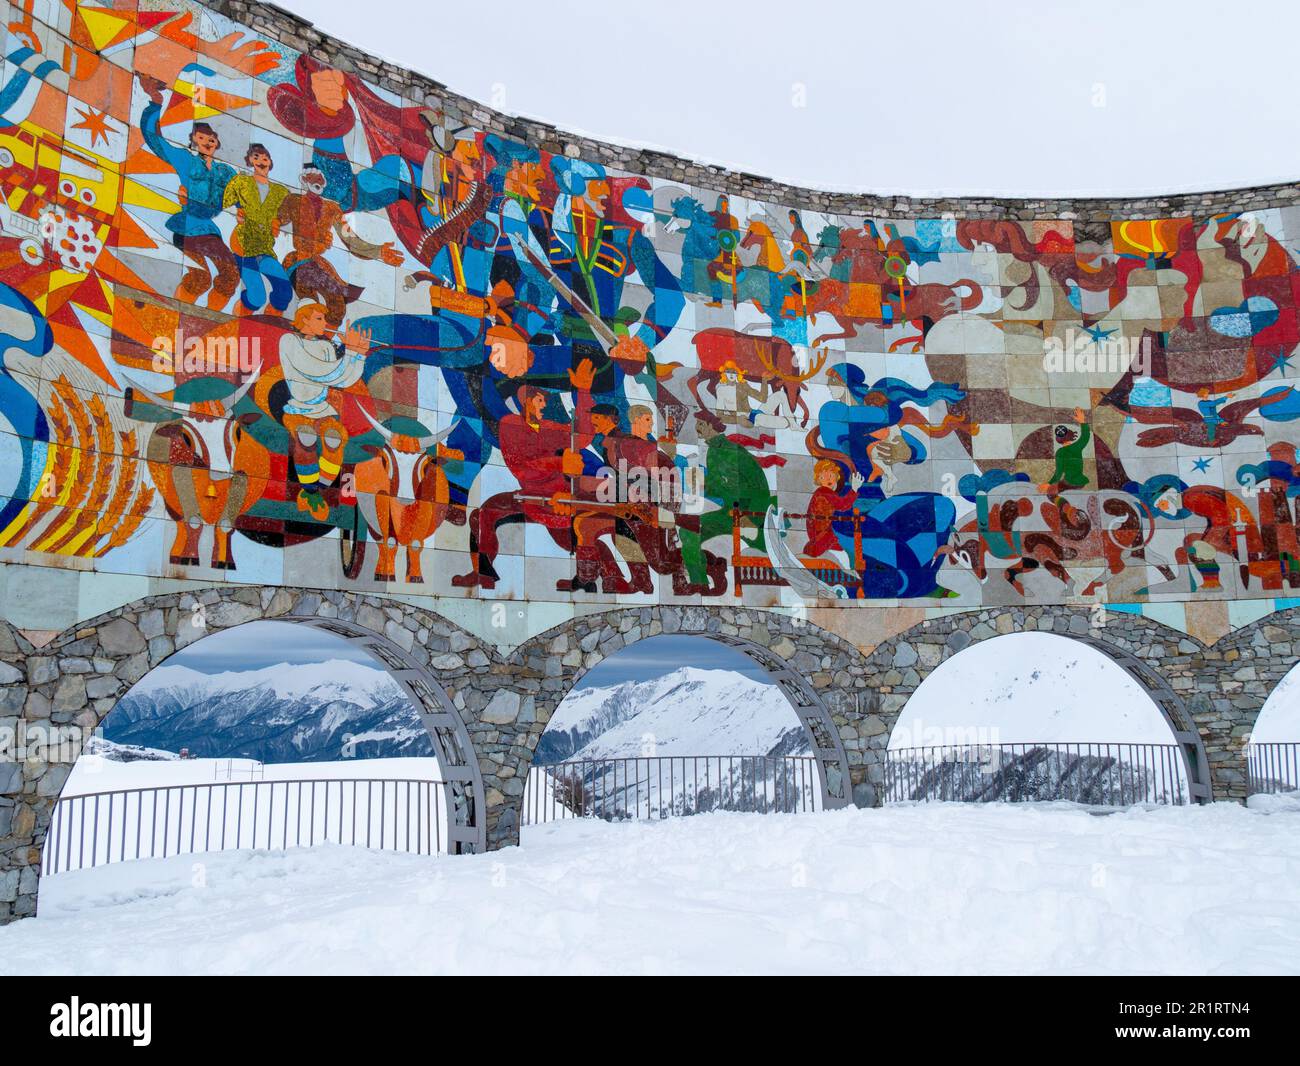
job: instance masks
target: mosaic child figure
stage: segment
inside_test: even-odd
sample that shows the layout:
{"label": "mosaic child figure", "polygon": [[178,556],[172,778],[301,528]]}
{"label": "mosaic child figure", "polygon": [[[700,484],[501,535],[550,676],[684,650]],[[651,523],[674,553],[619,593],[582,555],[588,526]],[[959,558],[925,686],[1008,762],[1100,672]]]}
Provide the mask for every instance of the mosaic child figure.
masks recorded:
{"label": "mosaic child figure", "polygon": [[1047,482],[1038,486],[1041,492],[1053,494],[1052,501],[1060,516],[1060,522],[1067,526],[1077,527],[1087,520],[1080,511],[1065,500],[1064,493],[1069,490],[1085,488],[1090,482],[1084,470],[1084,452],[1091,439],[1091,428],[1087,421],[1087,412],[1080,408],[1075,408],[1074,418],[1080,429],[1076,431],[1065,425],[1059,425],[1055,428],[1054,437],[1057,446],[1054,469]]}
{"label": "mosaic child figure", "polygon": [[224,207],[235,207],[238,222],[231,236],[231,246],[238,260],[243,288],[235,313],[242,315],[256,314],[267,308],[269,283],[269,313],[280,316],[287,307],[294,293],[288,275],[275,255],[275,242],[280,230],[280,211],[289,192],[285,187],[271,181],[269,176],[274,162],[264,144],[252,143],[244,158],[252,173],[235,176],[227,185],[223,199]]}
{"label": "mosaic child figure", "polygon": [[379,260],[390,266],[400,266],[404,257],[391,240],[378,244],[366,241],[354,232],[338,202],[323,196],[327,178],[316,166],[308,165],[302,169],[300,179],[303,193],[291,193],[283,200],[278,217],[280,223],[292,229],[293,249],[284,257],[283,266],[299,298],[325,303],[327,323],[336,330],[344,319],[348,303],[361,297],[364,287],[345,282],[326,257],[337,236],[352,257],[363,260]]}
{"label": "mosaic child figure", "polygon": [[1235,395],[1230,393],[1212,397],[1211,391],[1207,386],[1198,390],[1197,408],[1205,423],[1207,444],[1213,448],[1215,444],[1216,431],[1226,420],[1218,409]]}
{"label": "mosaic child figure", "polygon": [[818,557],[831,550],[838,551],[842,546],[832,526],[835,516],[851,512],[859,490],[865,482],[863,475],[854,470],[849,477],[849,487],[845,490],[842,464],[830,459],[821,459],[814,465],[814,480],[817,486],[809,502],[806,523],[807,544],[803,553],[809,557]]}
{"label": "mosaic child figure", "polygon": [[329,506],[321,490],[332,484],[340,471],[349,435],[332,401],[331,390],[347,388],[361,378],[371,340],[367,331],[348,328],[340,343],[330,339],[325,305],[307,302],[299,307],[294,318],[295,333],[286,333],[279,346],[280,364],[290,395],[282,420],[292,439],[292,462],[301,488],[296,505],[322,522],[328,517]]}

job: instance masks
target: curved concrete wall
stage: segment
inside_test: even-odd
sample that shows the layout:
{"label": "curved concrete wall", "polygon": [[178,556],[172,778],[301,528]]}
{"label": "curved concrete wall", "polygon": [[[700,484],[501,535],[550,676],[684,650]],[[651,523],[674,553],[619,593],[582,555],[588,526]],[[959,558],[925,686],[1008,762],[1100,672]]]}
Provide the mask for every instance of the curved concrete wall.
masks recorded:
{"label": "curved concrete wall", "polygon": [[1148,616],[1207,642],[1290,603],[1300,570],[1295,528],[1296,460],[1296,185],[1137,201],[948,201],[830,195],[591,141],[497,113],[338,43],[272,6],[178,1],[75,7],[37,0],[6,31],[0,138],[4,201],[0,221],[0,561],[5,567],[0,617],[36,638],[148,595],[236,582],[400,595],[507,647],[579,613],[649,603],[731,604],[796,614],[869,648],[934,614],[1002,606],[1080,603]]}

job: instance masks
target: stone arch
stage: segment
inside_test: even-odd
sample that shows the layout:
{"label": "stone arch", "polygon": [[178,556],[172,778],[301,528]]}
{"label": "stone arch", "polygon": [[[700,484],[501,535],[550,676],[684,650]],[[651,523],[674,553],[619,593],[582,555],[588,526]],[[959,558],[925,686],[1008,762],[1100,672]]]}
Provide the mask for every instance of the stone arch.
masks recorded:
{"label": "stone arch", "polygon": [[[1230,781],[1216,781],[1208,741],[1215,739],[1211,731],[1196,720],[1184,697],[1190,694],[1203,646],[1192,638],[1144,616],[1109,610],[1100,622],[1092,607],[1016,606],[953,613],[925,620],[877,647],[869,657],[874,670],[867,682],[876,716],[887,727],[875,737],[868,754],[868,778],[875,787],[882,783],[887,742],[908,700],[926,678],[944,662],[979,641],[1020,632],[1042,632],[1073,639],[1101,652],[1135,679],[1164,716],[1182,756],[1193,802],[1208,802],[1214,795],[1228,794]],[[1174,681],[1184,680],[1182,695],[1165,675],[1185,669]]]}
{"label": "stone arch", "polygon": [[[53,809],[83,742],[133,684],[180,649],[205,636],[257,620],[291,621],[328,631],[357,644],[381,661],[419,710],[444,774],[450,841],[455,851],[479,851],[494,845],[493,816],[476,747],[481,724],[465,709],[475,702],[470,696],[483,681],[481,667],[501,660],[492,648],[440,616],[379,596],[297,589],[259,589],[226,586],[147,597],[82,623],[38,648],[7,624],[0,633],[0,705],[20,729],[13,739],[24,759],[0,764],[0,921],[35,913],[41,852]],[[57,748],[28,744],[29,737],[60,740]]]}
{"label": "stone arch", "polygon": [[1207,651],[1207,657],[1221,663],[1220,709],[1230,712],[1234,707],[1241,712],[1235,715],[1235,727],[1244,736],[1249,735],[1264,705],[1284,679],[1300,665],[1300,607],[1293,607],[1267,616],[1224,636]]}
{"label": "stone arch", "polygon": [[353,621],[288,614],[280,618],[284,621],[295,622],[343,637],[382,663],[416,708],[430,737],[444,782],[444,795],[451,818],[447,828],[449,847],[453,854],[486,850],[485,826],[481,816],[486,809],[481,775],[466,726],[443,686],[406,651],[386,636],[371,631]]}
{"label": "stone arch", "polygon": [[850,724],[853,711],[826,698],[832,690],[849,690],[865,669],[865,660],[852,644],[817,626],[790,616],[736,607],[649,605],[580,615],[534,637],[516,650],[510,661],[516,668],[541,678],[534,697],[519,719],[517,762],[518,795],[511,799],[511,816],[517,818],[526,774],[538,741],[558,705],[587,671],[623,649],[643,639],[666,634],[697,635],[738,649],[764,669],[787,698],[808,733],[817,764],[823,805],[828,808],[870,804],[870,798],[854,792],[853,758],[850,749],[859,734]]}
{"label": "stone arch", "polygon": [[1209,756],[1216,765],[1216,780],[1222,776],[1231,786],[1225,794],[1238,799],[1245,797],[1248,785],[1244,749],[1267,699],[1280,682],[1300,660],[1300,607],[1292,607],[1270,614],[1229,633],[1204,650],[1196,682],[1196,690],[1188,705],[1198,721],[1204,722],[1214,737]]}
{"label": "stone arch", "polygon": [[[1258,696],[1261,704],[1286,675],[1300,660],[1300,605],[1275,612],[1230,632],[1206,649],[1204,658],[1209,662],[1218,663],[1222,672],[1240,673],[1247,667],[1253,667],[1254,676],[1231,677],[1230,680],[1243,682],[1243,692],[1251,696]],[[1227,691],[1229,695],[1237,691],[1235,686],[1229,685]]]}

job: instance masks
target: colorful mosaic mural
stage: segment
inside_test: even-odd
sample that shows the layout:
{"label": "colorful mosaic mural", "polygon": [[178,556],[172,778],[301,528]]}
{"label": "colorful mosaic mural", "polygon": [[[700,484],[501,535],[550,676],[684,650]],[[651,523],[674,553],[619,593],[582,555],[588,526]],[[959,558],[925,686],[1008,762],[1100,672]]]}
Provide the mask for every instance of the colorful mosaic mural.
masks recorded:
{"label": "colorful mosaic mural", "polygon": [[553,601],[945,606],[1095,600],[1119,604],[1288,598],[1300,582],[1297,536],[1297,209],[1115,221],[903,219],[822,214],[626,173],[477,130],[182,0],[123,0],[95,5],[29,0],[8,6],[0,110],[0,560],[162,578],[392,590],[404,594]]}

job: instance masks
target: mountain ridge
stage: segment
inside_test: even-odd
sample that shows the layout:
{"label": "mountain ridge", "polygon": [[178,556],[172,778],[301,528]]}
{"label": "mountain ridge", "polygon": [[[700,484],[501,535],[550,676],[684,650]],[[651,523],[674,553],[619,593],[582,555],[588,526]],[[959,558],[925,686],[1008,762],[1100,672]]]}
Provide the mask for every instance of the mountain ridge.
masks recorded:
{"label": "mountain ridge", "polygon": [[105,737],[114,742],[170,751],[188,748],[195,757],[254,758],[264,762],[337,760],[345,757],[432,756],[432,747],[417,712],[398,683],[383,669],[348,660],[334,659],[311,665],[278,664],[253,670],[205,674],[182,665],[160,666],[128,692],[106,722]]}
{"label": "mountain ridge", "polygon": [[[418,713],[395,680],[383,668],[335,658],[319,664],[274,666],[207,674],[179,664],[159,667],[133,687],[106,721],[105,737],[115,743],[173,752],[186,748],[196,757],[254,758],[264,762],[330,761],[345,757],[430,756],[433,750]],[[778,688],[730,670],[682,667],[659,678],[576,690],[562,703],[539,741],[535,761],[544,766],[569,758],[613,758],[648,755],[800,754],[807,751],[806,735],[793,710]]]}
{"label": "mountain ridge", "polygon": [[805,730],[780,689],[732,670],[682,667],[658,678],[576,690],[560,705],[538,744],[535,761],[544,765],[575,758],[611,758],[652,755],[736,755],[799,754],[808,750]]}

